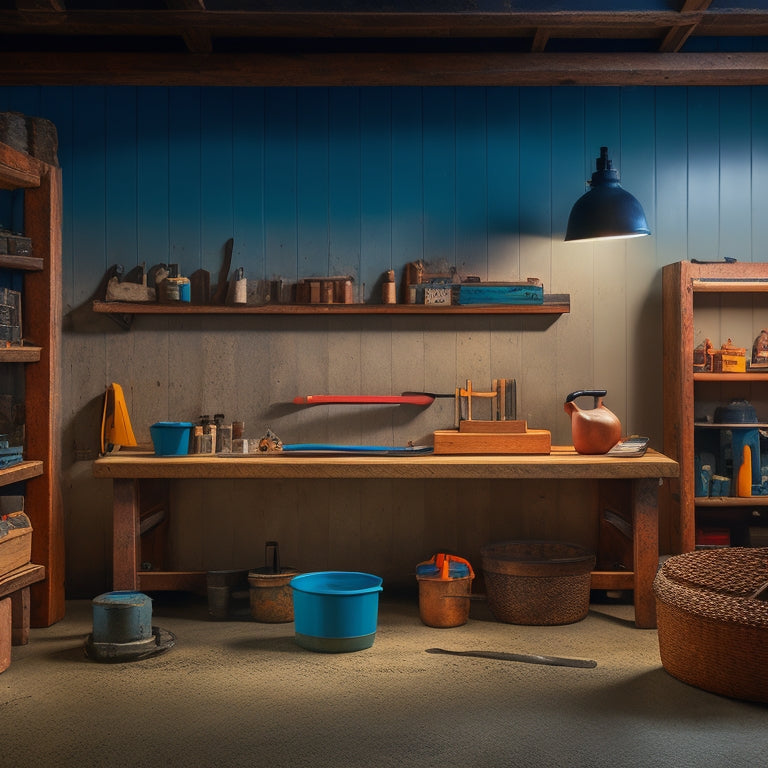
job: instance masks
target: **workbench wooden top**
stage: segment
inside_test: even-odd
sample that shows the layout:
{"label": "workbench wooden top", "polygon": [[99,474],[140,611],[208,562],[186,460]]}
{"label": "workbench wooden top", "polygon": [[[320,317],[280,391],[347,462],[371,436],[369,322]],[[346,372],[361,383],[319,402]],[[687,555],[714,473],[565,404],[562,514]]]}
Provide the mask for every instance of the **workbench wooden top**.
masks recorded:
{"label": "workbench wooden top", "polygon": [[572,446],[553,446],[550,455],[445,455],[377,456],[342,455],[300,456],[288,454],[251,454],[240,456],[206,456],[158,457],[151,453],[126,451],[94,460],[93,477],[112,479],[291,479],[548,479],[588,479],[677,477],[680,471],[677,462],[650,448],[643,457],[609,457],[577,454]]}

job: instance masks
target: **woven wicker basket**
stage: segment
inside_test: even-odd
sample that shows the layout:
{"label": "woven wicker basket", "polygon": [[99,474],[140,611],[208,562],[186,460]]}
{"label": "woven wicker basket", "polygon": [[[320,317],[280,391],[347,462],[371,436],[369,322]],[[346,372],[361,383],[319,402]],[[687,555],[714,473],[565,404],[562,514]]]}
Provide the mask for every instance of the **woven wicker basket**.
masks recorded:
{"label": "woven wicker basket", "polygon": [[591,574],[595,564],[595,556],[579,545],[563,542],[539,541],[510,541],[487,545],[481,548],[481,558],[489,607],[497,621],[526,625],[555,625],[573,623],[582,619],[588,614]]}
{"label": "woven wicker basket", "polygon": [[654,581],[657,609],[658,631],[661,661],[666,671],[683,682],[717,694],[750,701],[768,702],[768,602],[752,597],[768,580],[768,548],[728,548],[697,551],[671,557],[665,562]]}

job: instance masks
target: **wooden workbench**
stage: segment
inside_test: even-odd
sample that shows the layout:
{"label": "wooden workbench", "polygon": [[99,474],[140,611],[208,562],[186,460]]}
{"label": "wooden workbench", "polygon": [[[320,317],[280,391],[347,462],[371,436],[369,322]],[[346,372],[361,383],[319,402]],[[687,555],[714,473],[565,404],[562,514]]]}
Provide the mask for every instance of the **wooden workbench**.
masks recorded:
{"label": "wooden workbench", "polygon": [[658,486],[662,478],[677,477],[679,468],[676,462],[653,450],[638,458],[614,458],[576,454],[572,447],[554,446],[550,455],[492,455],[336,456],[252,455],[240,457],[201,456],[157,457],[152,454],[126,452],[97,459],[93,465],[94,477],[113,480],[113,589],[153,590],[198,588],[205,583],[203,574],[145,571],[140,570],[140,486],[143,481],[202,479],[463,479],[558,480],[593,479],[599,481],[624,481],[629,484],[632,512],[634,571],[594,571],[591,586],[596,589],[634,590],[635,620],[638,627],[656,627],[655,608],[652,584],[658,565]]}

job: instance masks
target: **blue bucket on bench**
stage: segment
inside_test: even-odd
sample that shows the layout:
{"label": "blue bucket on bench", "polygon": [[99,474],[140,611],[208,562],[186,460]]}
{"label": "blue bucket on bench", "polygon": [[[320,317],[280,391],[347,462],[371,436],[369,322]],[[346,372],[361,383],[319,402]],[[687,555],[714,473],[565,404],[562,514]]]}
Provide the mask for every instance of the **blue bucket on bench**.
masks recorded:
{"label": "blue bucket on bench", "polygon": [[382,579],[375,575],[359,572],[327,571],[301,574],[292,579],[295,634],[297,644],[311,651],[332,653],[356,651],[372,647],[377,627],[379,594],[382,590]]}

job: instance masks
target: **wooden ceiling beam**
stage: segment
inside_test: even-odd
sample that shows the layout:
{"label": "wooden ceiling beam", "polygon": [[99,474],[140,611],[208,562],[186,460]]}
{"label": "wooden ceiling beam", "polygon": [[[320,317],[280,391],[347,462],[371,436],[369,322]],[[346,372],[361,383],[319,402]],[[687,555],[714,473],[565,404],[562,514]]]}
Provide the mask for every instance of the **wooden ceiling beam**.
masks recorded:
{"label": "wooden ceiling beam", "polygon": [[[60,0],[17,0],[17,10],[0,10],[0,29],[4,35],[159,36],[178,35],[204,30],[212,36],[290,38],[412,38],[533,37],[537,30],[549,31],[550,36],[594,38],[618,37],[663,37],[670,29],[698,24],[702,34],[721,36],[751,36],[768,34],[768,11],[751,9],[723,12],[707,10],[645,11],[457,12],[443,13],[403,12],[377,12],[217,11],[201,8],[196,0],[172,2],[167,10],[62,10]],[[690,8],[698,8],[704,0],[696,0]]]}
{"label": "wooden ceiling beam", "polygon": [[[675,52],[679,51],[700,23],[702,16],[694,21],[689,19],[672,28],[665,36],[659,48],[660,52]],[[712,0],[685,0],[681,9],[681,15],[688,12],[705,11],[710,5]]]}
{"label": "wooden ceiling beam", "polygon": [[601,86],[768,85],[768,52],[615,54],[491,53],[423,54],[402,52],[395,56],[386,53],[352,54],[122,54],[38,54],[0,53],[0,81],[7,85],[85,85],[310,86],[436,86],[440,85],[517,86]]}
{"label": "wooden ceiling beam", "polygon": [[16,0],[15,5],[18,11],[50,11],[61,12],[65,10],[64,3],[60,0]]}
{"label": "wooden ceiling beam", "polygon": [[[211,53],[213,49],[213,44],[210,32],[203,28],[195,27],[186,27],[182,34],[186,46],[189,51],[193,53],[200,53],[204,54]],[[166,6],[171,10],[194,11],[206,11],[205,0],[165,0]]]}

